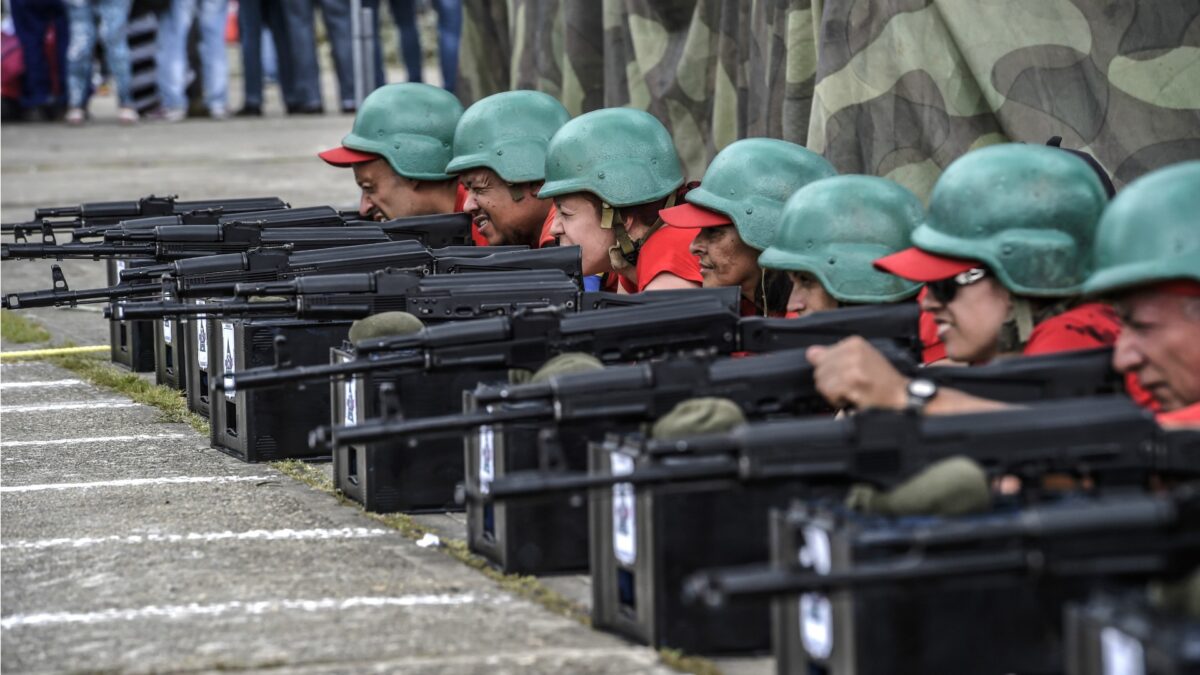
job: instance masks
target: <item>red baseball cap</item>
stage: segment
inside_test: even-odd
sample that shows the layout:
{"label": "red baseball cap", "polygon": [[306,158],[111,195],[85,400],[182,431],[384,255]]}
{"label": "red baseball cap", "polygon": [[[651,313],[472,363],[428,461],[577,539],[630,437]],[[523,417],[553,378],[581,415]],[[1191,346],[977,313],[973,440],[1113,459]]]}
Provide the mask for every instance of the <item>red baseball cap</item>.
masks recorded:
{"label": "red baseball cap", "polygon": [[879,269],[905,279],[918,282],[931,282],[944,280],[971,269],[983,266],[979,261],[943,256],[927,252],[915,247],[911,247],[904,250],[873,261],[874,266]]}
{"label": "red baseball cap", "polygon": [[724,214],[688,203],[665,209],[659,211],[659,216],[669,226],[680,228],[706,228],[732,224],[732,220]]}
{"label": "red baseball cap", "polygon": [[344,146],[341,146],[319,153],[318,156],[329,164],[338,167],[349,167],[355,164],[376,160],[380,158],[380,155],[359,151]]}

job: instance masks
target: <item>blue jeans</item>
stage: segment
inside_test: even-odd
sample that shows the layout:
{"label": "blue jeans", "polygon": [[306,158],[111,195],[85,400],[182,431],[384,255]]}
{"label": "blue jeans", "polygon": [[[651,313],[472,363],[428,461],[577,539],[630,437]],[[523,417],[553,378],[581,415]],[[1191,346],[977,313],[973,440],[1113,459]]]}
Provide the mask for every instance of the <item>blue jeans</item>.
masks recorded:
{"label": "blue jeans", "polygon": [[[438,40],[439,58],[443,79],[443,87],[452,92],[456,90],[459,47],[462,24],[462,11],[461,0],[432,0],[438,16]],[[416,22],[414,0],[389,0],[391,9],[400,33],[400,45],[408,74],[408,80],[412,82],[422,82],[422,54]]]}
{"label": "blue jeans", "polygon": [[[352,22],[350,0],[319,0],[320,5],[330,43],[334,63],[338,78],[340,103],[343,108],[349,108],[355,104],[354,95],[353,50]],[[386,83],[381,51],[378,39],[378,0],[362,0],[362,7],[373,8],[375,45],[374,51],[375,87],[381,86]]]}
{"label": "blue jeans", "polygon": [[[104,47],[106,59],[115,82],[119,106],[132,107],[130,55],[126,38],[126,29],[131,0],[66,0],[70,37],[67,53],[68,68],[67,89],[69,107],[85,108],[90,93],[93,58],[97,33]],[[97,31],[97,16],[100,25]]]}
{"label": "blue jeans", "polygon": [[225,46],[225,34],[228,6],[228,0],[199,0],[199,8],[198,17],[200,34],[199,53],[203,71],[204,99],[209,111],[226,110],[228,106],[228,61]]}
{"label": "blue jeans", "polygon": [[187,52],[187,38],[195,16],[197,0],[170,0],[168,8],[158,13],[158,27],[156,41],[156,55],[157,86],[162,108],[172,110],[185,110],[188,104],[186,93],[189,72]]}
{"label": "blue jeans", "polygon": [[[20,102],[24,109],[53,104],[61,104],[67,84],[67,48],[69,40],[68,22],[64,6],[60,0],[12,0],[11,5],[14,26],[24,59],[25,75]],[[51,68],[46,56],[45,43],[49,26],[55,28],[56,76],[60,89],[59,96],[54,95]]]}

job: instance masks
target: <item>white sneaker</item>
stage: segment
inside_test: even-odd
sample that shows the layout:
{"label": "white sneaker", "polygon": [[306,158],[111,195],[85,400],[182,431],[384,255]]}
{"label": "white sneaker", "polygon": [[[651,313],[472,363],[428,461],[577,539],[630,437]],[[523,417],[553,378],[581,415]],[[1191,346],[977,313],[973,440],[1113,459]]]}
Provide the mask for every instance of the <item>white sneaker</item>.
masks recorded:
{"label": "white sneaker", "polygon": [[227,120],[230,116],[228,109],[222,106],[214,106],[209,108],[209,115],[211,119],[218,120]]}
{"label": "white sneaker", "polygon": [[123,107],[118,110],[118,121],[122,124],[128,125],[137,123],[139,119],[139,114],[135,109],[127,107]]}
{"label": "white sneaker", "polygon": [[82,108],[70,108],[65,115],[64,120],[68,125],[77,126],[81,125],[85,122],[87,115],[86,111]]}

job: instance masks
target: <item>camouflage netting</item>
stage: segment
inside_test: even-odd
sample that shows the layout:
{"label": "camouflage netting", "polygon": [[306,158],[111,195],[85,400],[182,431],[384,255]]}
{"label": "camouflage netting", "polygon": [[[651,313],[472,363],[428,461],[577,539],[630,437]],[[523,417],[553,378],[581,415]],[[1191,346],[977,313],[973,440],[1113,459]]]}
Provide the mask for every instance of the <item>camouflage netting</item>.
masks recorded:
{"label": "camouflage netting", "polygon": [[769,136],[801,143],[826,156],[840,171],[892,177],[925,197],[942,168],[969,149],[1007,140],[1043,143],[1052,135],[1064,136],[1064,146],[1090,150],[1113,175],[1118,187],[1152,169],[1200,155],[1200,3],[1163,0],[1135,3],[1109,0],[667,0],[465,0],[459,92],[466,103],[508,88],[534,88],[558,96],[573,115],[605,106],[631,105],[654,113],[671,129],[689,177],[698,178],[716,151],[742,136]]}

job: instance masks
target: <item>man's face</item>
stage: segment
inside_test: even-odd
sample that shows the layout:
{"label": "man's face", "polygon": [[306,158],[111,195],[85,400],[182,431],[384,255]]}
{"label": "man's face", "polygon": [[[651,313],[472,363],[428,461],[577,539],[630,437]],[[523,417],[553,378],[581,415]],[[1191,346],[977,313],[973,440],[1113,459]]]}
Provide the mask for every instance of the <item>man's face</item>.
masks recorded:
{"label": "man's face", "polygon": [[801,271],[788,271],[787,274],[792,283],[792,288],[786,309],[788,314],[802,317],[818,312],[836,309],[840,306],[837,300],[830,295],[820,281],[810,273]]}
{"label": "man's face", "polygon": [[386,160],[380,159],[354,164],[353,168],[355,179],[361,190],[359,213],[367,219],[381,221],[420,214],[417,207],[418,201],[416,191],[418,183],[396,174]]}
{"label": "man's face", "polygon": [[[467,198],[463,210],[471,215],[476,226],[485,237],[490,245],[517,245],[524,244],[535,248],[545,220],[551,206],[550,202],[536,198],[536,190],[541,184],[525,184],[512,187],[488,168],[478,168],[460,174],[460,181],[467,191]],[[515,199],[514,190],[520,198]]]}
{"label": "man's face", "polygon": [[1123,324],[1114,350],[1113,365],[1118,371],[1135,373],[1142,386],[1155,398],[1166,412],[1200,403],[1200,318],[1200,299],[1153,291],[1134,292],[1114,304]]}
{"label": "man's face", "polygon": [[759,252],[745,243],[740,237],[732,224],[698,229],[690,248],[690,253],[698,258],[704,288],[737,286],[742,288],[744,294],[752,295],[758,283],[761,273],[757,260]]}
{"label": "man's face", "polygon": [[931,313],[938,329],[938,336],[945,345],[948,358],[957,361],[973,363],[990,361],[996,356],[1001,330],[1012,309],[1012,295],[993,277],[987,276],[974,283],[958,287],[954,297],[946,304],[936,299],[933,293],[925,293],[921,302],[921,309]]}
{"label": "man's face", "polygon": [[596,203],[579,194],[562,196],[556,199],[557,215],[549,232],[558,239],[560,246],[577,246],[581,247],[582,269],[583,275],[595,275],[610,271],[611,267],[609,260],[608,251],[615,243],[615,236],[611,229],[605,230],[600,227],[600,217]]}

